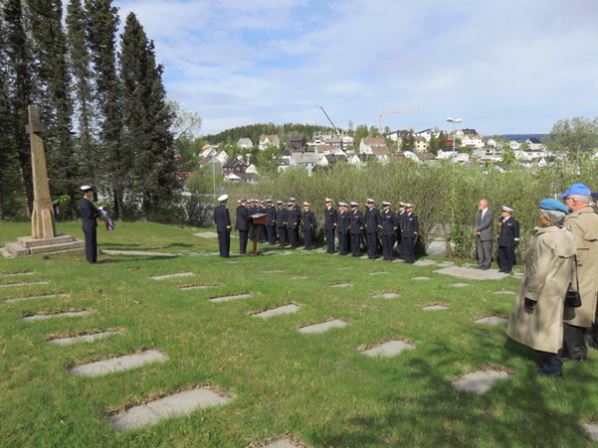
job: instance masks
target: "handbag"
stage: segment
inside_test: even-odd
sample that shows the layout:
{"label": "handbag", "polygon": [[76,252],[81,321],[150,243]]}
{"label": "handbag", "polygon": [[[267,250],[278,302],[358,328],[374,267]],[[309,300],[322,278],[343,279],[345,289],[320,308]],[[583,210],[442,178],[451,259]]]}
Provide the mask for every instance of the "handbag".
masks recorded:
{"label": "handbag", "polygon": [[565,295],[565,306],[571,308],[576,308],[581,307],[582,303],[579,291],[579,283],[577,269],[577,258],[575,255],[574,259],[575,265],[575,269],[576,285],[577,287],[575,291],[571,290],[568,290]]}

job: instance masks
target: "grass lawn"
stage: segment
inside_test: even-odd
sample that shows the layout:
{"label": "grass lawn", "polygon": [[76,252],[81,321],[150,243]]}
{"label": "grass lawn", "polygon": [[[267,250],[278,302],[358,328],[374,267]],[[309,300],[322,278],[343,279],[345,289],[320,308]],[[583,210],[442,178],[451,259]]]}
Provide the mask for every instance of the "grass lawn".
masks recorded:
{"label": "grass lawn", "polygon": [[[582,424],[598,421],[598,352],[592,351],[586,364],[565,364],[563,379],[538,378],[532,351],[507,341],[503,325],[489,326],[473,323],[474,318],[509,314],[513,296],[493,293],[497,290],[516,290],[519,280],[513,277],[498,281],[466,281],[434,273],[435,266],[419,267],[297,251],[291,254],[221,258],[212,255],[217,249],[217,240],[192,236],[199,229],[143,223],[118,223],[115,233],[97,229],[100,248],[147,250],[181,253],[181,257],[162,259],[101,256],[98,265],[86,265],[81,254],[34,256],[8,260],[0,258],[0,272],[34,271],[30,276],[0,276],[0,283],[47,280],[47,285],[0,287],[0,447],[245,447],[288,432],[311,447],[593,447]],[[234,397],[231,403],[128,432],[116,432],[108,422],[107,414],[160,396],[200,385],[209,385]],[[94,378],[75,376],[68,369],[83,363],[144,350],[156,348],[168,356],[168,361]],[[490,366],[503,366],[513,377],[496,383],[488,393],[480,396],[455,390],[450,383],[460,375]],[[356,349],[398,337],[413,342],[416,348],[389,359],[366,357]],[[47,343],[47,337],[115,327],[124,329],[124,333],[89,343],[60,346]],[[80,309],[95,310],[88,316],[27,322],[20,319],[25,314]],[[297,328],[333,318],[344,319],[350,325],[321,334],[301,335]],[[249,313],[291,303],[301,306],[299,312],[263,320],[250,317]],[[0,223],[0,245],[30,232],[27,223]],[[67,293],[71,296],[6,303],[5,298],[55,292]],[[250,292],[250,299],[221,303],[210,303],[211,296]],[[154,282],[150,276],[192,271],[195,276]],[[79,223],[58,224],[58,231],[82,237]],[[218,285],[213,289],[181,290],[176,286],[200,283]],[[422,307],[438,301],[450,307],[443,311],[422,311]],[[370,296],[388,291],[400,294],[396,299],[375,299]],[[351,282],[348,288],[331,288],[332,283]],[[417,276],[431,277],[430,281],[410,281]],[[232,239],[233,253],[237,254],[238,240]],[[462,289],[451,286],[456,283],[470,284]],[[383,270],[387,275],[368,275]]]}

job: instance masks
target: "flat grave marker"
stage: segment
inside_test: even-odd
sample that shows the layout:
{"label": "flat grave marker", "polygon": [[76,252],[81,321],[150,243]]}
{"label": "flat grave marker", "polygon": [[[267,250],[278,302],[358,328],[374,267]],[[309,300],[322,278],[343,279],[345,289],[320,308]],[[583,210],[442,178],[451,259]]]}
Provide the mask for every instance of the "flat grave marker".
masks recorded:
{"label": "flat grave marker", "polygon": [[398,355],[404,351],[414,349],[416,345],[400,340],[391,340],[373,346],[365,350],[359,350],[365,355],[371,357],[384,357],[388,358],[393,357]]}
{"label": "flat grave marker", "polygon": [[32,275],[35,273],[32,271],[16,271],[14,272],[4,272],[0,273],[0,277],[8,277],[25,276]]}
{"label": "flat grave marker", "polygon": [[377,299],[394,299],[399,297],[399,295],[398,293],[390,292],[385,292],[387,293],[382,293],[373,295],[372,298]]}
{"label": "flat grave marker", "polygon": [[351,283],[338,283],[330,285],[331,288],[344,288],[353,286],[353,284]]}
{"label": "flat grave marker", "polygon": [[484,394],[490,390],[492,386],[496,381],[508,379],[510,376],[506,371],[487,369],[468,373],[457,380],[452,382],[453,387],[457,390],[471,392],[480,395]]}
{"label": "flat grave marker", "polygon": [[48,342],[55,345],[66,346],[71,345],[82,342],[92,342],[111,336],[121,334],[123,333],[123,330],[117,329],[112,330],[108,330],[85,334],[67,337],[55,338],[49,339]]}
{"label": "flat grave marker", "polygon": [[159,275],[151,277],[152,280],[160,281],[178,278],[190,277],[196,275],[192,272],[181,272],[179,273],[167,274],[163,275]]}
{"label": "flat grave marker", "polygon": [[598,423],[586,423],[585,425],[584,423],[584,428],[588,434],[592,441],[598,441]]}
{"label": "flat grave marker", "polygon": [[125,355],[117,357],[80,365],[72,368],[71,373],[80,376],[91,377],[95,377],[113,373],[131,370],[147,364],[159,362],[165,362],[168,358],[168,356],[156,350],[146,350],[142,352],[129,355]]}
{"label": "flat grave marker", "polygon": [[426,281],[431,280],[431,278],[426,276],[419,276],[411,278],[412,281]]}
{"label": "flat grave marker", "polygon": [[440,304],[432,304],[422,308],[422,310],[427,311],[437,311],[448,310],[449,308],[448,306]]}
{"label": "flat grave marker", "polygon": [[299,311],[300,307],[294,304],[289,304],[281,306],[262,311],[257,313],[251,314],[251,317],[266,319],[271,317],[276,316],[295,313]]}
{"label": "flat grave marker", "polygon": [[36,314],[22,317],[22,320],[27,321],[32,321],[45,320],[54,318],[65,317],[76,317],[87,316],[93,312],[90,310],[80,310],[78,311],[67,311],[49,314]]}
{"label": "flat grave marker", "polygon": [[18,282],[0,283],[0,288],[20,287],[25,286],[43,285],[47,285],[50,283],[47,281],[32,281],[28,282]]}
{"label": "flat grave marker", "polygon": [[331,329],[336,328],[342,328],[348,325],[348,323],[339,319],[335,319],[324,322],[316,324],[309,325],[299,328],[299,332],[303,334],[316,334],[323,333]]}
{"label": "flat grave marker", "polygon": [[474,280],[499,280],[508,277],[508,274],[502,273],[495,270],[484,270],[472,268],[455,266],[452,266],[433,271],[439,274],[460,278]]}
{"label": "flat grave marker", "polygon": [[265,444],[259,446],[259,448],[305,448],[305,445],[296,441],[289,437],[281,437],[283,438],[278,438],[270,441]]}
{"label": "flat grave marker", "polygon": [[184,291],[195,290],[200,290],[214,288],[219,286],[217,285],[196,284],[192,284],[194,285],[182,285],[178,286],[178,288]]}
{"label": "flat grave marker", "polygon": [[423,267],[430,266],[434,266],[438,263],[432,260],[425,259],[421,259],[419,260],[418,260],[412,265],[417,266]]}
{"label": "flat grave marker", "polygon": [[291,280],[304,280],[309,279],[309,276],[294,276],[289,278]]}
{"label": "flat grave marker", "polygon": [[386,275],[389,273],[386,271],[381,271],[379,272],[370,272],[369,275],[373,276]]}
{"label": "flat grave marker", "polygon": [[14,303],[24,301],[43,299],[58,298],[69,298],[71,294],[63,293],[50,293],[52,294],[36,295],[32,296],[14,297],[4,300],[5,303]]}
{"label": "flat grave marker", "polygon": [[215,232],[196,232],[198,233],[193,233],[193,236],[204,238],[218,238],[218,234]]}
{"label": "flat grave marker", "polygon": [[501,290],[499,291],[495,291],[494,294],[501,295],[513,295],[517,292],[513,291],[505,290]]}
{"label": "flat grave marker", "polygon": [[509,319],[499,316],[486,316],[488,317],[481,318],[474,321],[474,322],[478,324],[489,325],[497,325],[504,324],[508,323]]}
{"label": "flat grave marker", "polygon": [[239,294],[233,295],[214,297],[209,299],[210,302],[215,303],[219,303],[232,301],[239,300],[247,299],[252,297],[252,293],[243,293]]}
{"label": "flat grave marker", "polygon": [[456,283],[451,285],[453,286],[451,287],[458,288],[464,288],[469,286],[469,284],[463,283]]}
{"label": "flat grave marker", "polygon": [[101,249],[101,253],[105,255],[114,256],[134,256],[147,257],[164,258],[168,258],[177,257],[178,255],[173,253],[150,251],[128,250],[119,250],[105,249]]}

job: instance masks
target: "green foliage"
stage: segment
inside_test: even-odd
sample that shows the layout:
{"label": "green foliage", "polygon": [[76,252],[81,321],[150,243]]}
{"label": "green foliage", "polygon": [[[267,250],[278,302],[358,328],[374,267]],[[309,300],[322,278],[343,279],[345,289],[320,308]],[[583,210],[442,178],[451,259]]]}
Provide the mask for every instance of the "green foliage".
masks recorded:
{"label": "green foliage", "polygon": [[276,125],[272,123],[260,123],[256,124],[231,128],[216,134],[205,135],[205,138],[211,143],[224,143],[227,145],[235,145],[240,138],[250,138],[256,147],[259,142],[259,137],[263,134],[277,134],[282,143],[286,142],[289,136],[302,136],[310,141],[314,132],[319,132],[334,133],[333,128],[316,125],[288,123],[283,125]]}
{"label": "green foliage", "polygon": [[561,120],[554,125],[551,132],[548,147],[554,151],[566,157],[568,161],[567,164],[574,172],[581,173],[587,169],[588,161],[598,149],[598,118],[590,119],[579,117]]}

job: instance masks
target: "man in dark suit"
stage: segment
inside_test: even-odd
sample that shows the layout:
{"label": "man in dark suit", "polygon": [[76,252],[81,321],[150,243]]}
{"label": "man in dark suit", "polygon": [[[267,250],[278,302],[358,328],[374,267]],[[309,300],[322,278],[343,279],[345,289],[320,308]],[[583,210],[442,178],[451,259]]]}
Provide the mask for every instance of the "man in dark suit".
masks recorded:
{"label": "man in dark suit", "polygon": [[325,207],[324,211],[325,221],[325,225],[324,227],[327,246],[327,253],[332,254],[335,252],[335,232],[337,224],[337,210],[332,206],[333,202],[331,198],[325,198]]}
{"label": "man in dark suit", "polygon": [[398,219],[395,213],[390,210],[391,203],[387,201],[382,202],[383,208],[382,212],[380,213],[381,219],[381,232],[384,260],[391,261],[393,260],[393,247],[398,227]]}
{"label": "man in dark suit", "polygon": [[228,194],[223,194],[218,198],[219,204],[214,210],[214,220],[218,234],[219,248],[219,253],[220,257],[229,257],[230,251],[230,241],[231,221],[229,209],[227,207]]}
{"label": "man in dark suit", "polygon": [[[249,217],[257,213],[257,199],[249,199],[246,206],[248,213]],[[248,239],[252,241],[253,241],[254,233],[254,225],[252,221],[253,220],[249,220],[248,225]]]}
{"label": "man in dark suit", "polygon": [[378,231],[381,224],[381,218],[379,210],[375,206],[375,200],[370,198],[367,201],[367,207],[365,211],[365,227],[367,235],[367,241],[368,259],[375,259],[377,255]]}
{"label": "man in dark suit", "polygon": [[337,229],[339,244],[339,255],[348,255],[350,246],[349,241],[350,215],[348,209],[348,203],[341,201],[339,204],[339,211],[337,217]]}
{"label": "man in dark suit", "polygon": [[399,212],[397,216],[398,224],[399,222],[399,227],[397,233],[397,242],[399,258],[403,259],[403,253],[401,245],[402,243],[401,231],[403,224],[403,220],[405,216],[405,202],[401,201],[399,203]]}
{"label": "man in dark suit", "polygon": [[479,201],[478,207],[479,211],[477,215],[475,226],[475,230],[477,238],[477,255],[480,269],[489,269],[491,265],[492,251],[493,217],[493,212],[488,207],[488,200],[484,198]]}
{"label": "man in dark suit", "polygon": [[287,223],[287,233],[289,240],[291,248],[295,248],[299,245],[298,234],[301,214],[293,202],[289,201],[287,204],[287,215],[286,219]]}
{"label": "man in dark suit", "polygon": [[518,244],[520,238],[519,231],[519,222],[511,216],[513,210],[509,207],[503,205],[502,208],[501,216],[498,220],[499,224],[498,247],[497,260],[500,272],[509,273],[512,271],[512,266],[516,263],[515,253],[515,249]]}
{"label": "man in dark suit", "polygon": [[246,254],[247,243],[248,241],[249,221],[249,212],[246,206],[248,202],[244,199],[242,199],[240,204],[236,210],[236,228],[239,232],[240,254]]}
{"label": "man in dark suit", "polygon": [[276,218],[276,223],[279,240],[280,245],[284,246],[288,244],[287,228],[286,229],[287,212],[284,205],[283,201],[279,200],[277,201]]}
{"label": "man in dark suit", "polygon": [[302,216],[303,228],[304,242],[306,250],[312,250],[313,246],[313,236],[316,224],[315,216],[313,212],[310,208],[310,204],[308,202],[304,202],[303,205],[304,207]]}
{"label": "man in dark suit", "polygon": [[80,214],[82,221],[82,229],[84,234],[86,259],[88,263],[97,263],[97,219],[99,215],[97,208],[92,202],[93,196],[93,188],[88,185],[81,186],[82,198],[80,202]]}
{"label": "man in dark suit", "polygon": [[415,262],[415,246],[419,231],[419,224],[417,216],[413,212],[413,205],[409,203],[405,203],[405,213],[402,220],[401,231],[401,240],[402,238],[401,248],[405,262],[411,264]]}
{"label": "man in dark suit", "polygon": [[362,231],[364,227],[364,222],[363,217],[359,209],[359,204],[356,202],[350,202],[351,209],[350,220],[350,236],[351,252],[353,257],[357,257],[360,256],[360,239]]}
{"label": "man in dark suit", "polygon": [[272,203],[272,199],[268,199],[266,202],[266,206],[264,212],[267,216],[266,221],[266,227],[268,242],[270,244],[274,244],[276,236],[276,211]]}
{"label": "man in dark suit", "polygon": [[[290,197],[288,201],[292,203],[292,205],[294,212],[293,216],[297,218],[297,225],[294,227],[296,244],[298,247],[299,243],[299,229],[302,213],[302,211],[300,207],[297,203],[297,199],[294,197]],[[289,239],[291,238],[289,235]]]}

